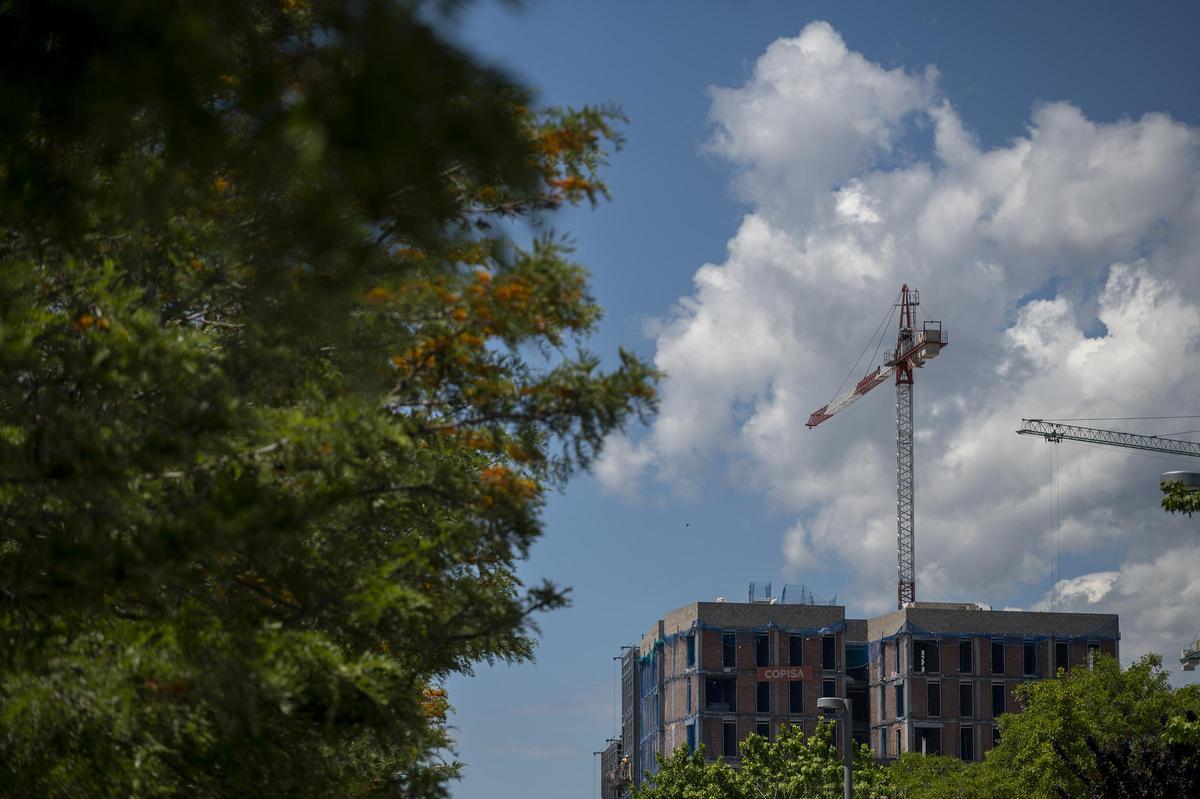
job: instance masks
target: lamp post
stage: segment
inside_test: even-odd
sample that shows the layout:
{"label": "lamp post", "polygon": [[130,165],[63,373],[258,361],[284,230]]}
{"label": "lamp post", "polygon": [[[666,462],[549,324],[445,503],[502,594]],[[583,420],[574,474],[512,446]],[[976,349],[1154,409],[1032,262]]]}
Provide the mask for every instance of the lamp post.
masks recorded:
{"label": "lamp post", "polygon": [[[835,697],[823,697],[818,699],[817,705],[819,709],[831,710],[842,717],[843,737],[843,775],[844,799],[853,799],[852,778],[852,755],[853,751],[852,726],[852,700]],[[841,710],[839,715],[835,712]]]}

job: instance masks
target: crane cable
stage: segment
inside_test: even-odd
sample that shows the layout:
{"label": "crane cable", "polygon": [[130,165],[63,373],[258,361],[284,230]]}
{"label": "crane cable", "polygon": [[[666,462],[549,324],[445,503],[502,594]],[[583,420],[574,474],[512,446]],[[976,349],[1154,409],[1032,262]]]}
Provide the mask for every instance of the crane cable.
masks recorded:
{"label": "crane cable", "polygon": [[876,348],[872,356],[870,363],[874,362],[875,357],[882,345],[883,337],[881,333],[894,315],[901,293],[898,292],[892,303],[888,312],[880,322],[860,354],[837,389],[833,394],[830,401],[840,396],[846,384],[854,374],[863,356],[877,338]]}
{"label": "crane cable", "polygon": [[1054,492],[1055,520],[1053,541],[1054,545],[1054,559],[1052,563],[1054,582],[1054,598],[1057,608],[1059,583],[1061,582],[1061,540],[1062,508],[1060,482],[1061,449],[1056,445],[1054,449],[1055,456],[1054,473]]}
{"label": "crane cable", "polygon": [[1051,446],[1049,455],[1051,476],[1049,497],[1050,511],[1050,525],[1048,545],[1048,565],[1050,580],[1050,587],[1048,605],[1051,611],[1055,610],[1058,603],[1058,582],[1061,577],[1059,526],[1061,522],[1061,509],[1059,495],[1059,481],[1058,477],[1059,467],[1059,453],[1058,442],[1051,441]]}

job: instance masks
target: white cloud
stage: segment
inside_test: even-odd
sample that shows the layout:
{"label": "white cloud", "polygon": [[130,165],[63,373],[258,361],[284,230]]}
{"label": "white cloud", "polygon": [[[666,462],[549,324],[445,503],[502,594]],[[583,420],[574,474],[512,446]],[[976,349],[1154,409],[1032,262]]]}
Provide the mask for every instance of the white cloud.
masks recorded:
{"label": "white cloud", "polygon": [[[800,35],[770,44],[744,86],[712,89],[713,151],[735,164],[737,188],[752,206],[731,238],[724,262],[698,268],[693,289],[658,326],[656,363],[669,374],[658,419],[644,439],[612,445],[597,470],[607,486],[635,485],[651,475],[673,485],[700,480],[698,465],[728,456],[748,466],[747,481],[798,517],[781,536],[789,573],[826,566],[844,569],[864,610],[885,609],[895,600],[894,420],[889,401],[871,397],[812,432],[802,426],[811,411],[827,401],[904,281],[921,289],[924,314],[944,321],[951,344],[916,380],[918,597],[979,599],[1001,605],[1042,589],[1049,575],[1049,449],[1040,440],[1013,435],[1022,416],[1099,417],[1194,413],[1200,406],[1200,371],[1194,370],[1200,338],[1200,132],[1162,114],[1098,124],[1067,102],[1035,107],[1025,135],[1000,147],[984,149],[936,85],[936,71],[887,70],[851,51],[828,23],[812,23]],[[1157,507],[1156,474],[1173,466],[1116,450],[1065,444],[1060,446],[1061,547],[1067,558],[1084,556],[1119,573],[1106,596],[1131,596],[1130,582],[1177,565],[1200,574],[1194,523],[1167,516]],[[1154,605],[1160,633],[1126,641],[1160,642],[1190,635],[1181,601],[1163,595]],[[1098,571],[1063,588],[1089,604],[1102,586]],[[929,158],[908,156],[913,136],[925,137]],[[1122,619],[1126,632],[1141,616]]]}
{"label": "white cloud", "polygon": [[1191,544],[1165,551],[1148,561],[1122,564],[1120,570],[1096,572],[1062,580],[1057,583],[1053,594],[1047,594],[1033,609],[1117,613],[1121,615],[1123,656],[1136,656],[1149,650],[1164,655],[1166,668],[1179,674],[1178,656],[1185,644],[1193,638],[1200,621],[1195,609],[1200,608],[1200,545]]}
{"label": "white cloud", "polygon": [[818,22],[808,25],[798,37],[776,40],[759,59],[748,84],[736,89],[713,87],[710,91],[715,132],[710,148],[743,168],[738,186],[747,198],[764,208],[794,210],[865,167],[871,159],[892,153],[904,119],[927,106],[933,94],[934,72],[917,79],[899,70],[885,71],[847,48],[839,34],[828,23]]}
{"label": "white cloud", "polygon": [[595,474],[604,486],[612,491],[629,496],[636,495],[640,478],[652,461],[653,453],[649,447],[632,443],[626,436],[617,434],[606,440],[602,456],[595,463]]}

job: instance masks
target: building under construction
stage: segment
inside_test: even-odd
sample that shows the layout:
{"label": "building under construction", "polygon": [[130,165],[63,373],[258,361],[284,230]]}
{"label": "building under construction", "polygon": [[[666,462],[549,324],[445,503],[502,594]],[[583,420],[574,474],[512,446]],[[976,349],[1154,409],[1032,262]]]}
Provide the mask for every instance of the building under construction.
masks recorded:
{"label": "building under construction", "polygon": [[980,760],[998,739],[997,716],[1021,710],[1012,691],[1023,682],[1053,678],[1059,669],[1087,668],[1096,651],[1118,657],[1119,627],[1117,615],[995,611],[973,604],[917,602],[873,619],[846,619],[843,605],[817,602],[810,594],[771,596],[770,587],[757,593],[752,585],[748,602],[695,602],[667,613],[621,655],[621,731],[605,752],[601,790],[606,799],[618,799],[656,769],[655,757],[682,746],[738,764],[738,746],[751,733],[773,739],[782,725],[798,726],[811,735],[823,713],[816,708],[819,697],[836,696],[851,700],[853,738],[869,745],[877,759],[891,759],[906,751]]}

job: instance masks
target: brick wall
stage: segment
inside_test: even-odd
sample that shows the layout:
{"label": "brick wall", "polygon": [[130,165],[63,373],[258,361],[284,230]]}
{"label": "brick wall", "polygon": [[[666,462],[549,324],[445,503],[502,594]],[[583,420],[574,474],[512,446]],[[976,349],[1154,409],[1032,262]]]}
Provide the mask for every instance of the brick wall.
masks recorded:
{"label": "brick wall", "polygon": [[739,675],[737,682],[736,692],[737,696],[737,711],[741,714],[754,714],[756,707],[756,682],[753,677],[753,673],[749,675]]}
{"label": "brick wall", "polygon": [[957,719],[959,716],[959,680],[952,678],[943,680],[941,684],[941,717],[949,719]]}
{"label": "brick wall", "polygon": [[915,718],[925,718],[927,714],[927,707],[926,686],[928,681],[922,677],[913,677],[909,679],[910,688],[909,697],[911,705],[908,711],[908,715]]}
{"label": "brick wall", "polygon": [[1023,674],[1023,643],[1019,641],[1006,640],[1004,648],[1005,654],[1005,675],[1010,676]]}
{"label": "brick wall", "polygon": [[703,732],[701,741],[706,748],[706,753],[710,756],[721,756],[723,752],[723,721],[719,718],[704,718],[701,723],[700,728]]}
{"label": "brick wall", "polygon": [[1080,640],[1070,641],[1070,651],[1069,660],[1071,668],[1086,668],[1087,664],[1087,645],[1085,641]]}
{"label": "brick wall", "polygon": [[978,656],[978,666],[975,673],[985,676],[992,674],[992,656],[991,638],[981,637],[974,638],[975,646],[975,650]]}
{"label": "brick wall", "polygon": [[940,667],[940,672],[944,674],[957,675],[959,672],[958,645],[958,639],[943,639],[940,643],[939,651]]}
{"label": "brick wall", "polygon": [[692,705],[693,713],[697,708],[700,697],[696,678],[692,676],[682,675],[664,685],[664,721],[668,723],[686,718],[688,714],[687,705],[687,690],[689,683],[692,688]]}
{"label": "brick wall", "polygon": [[722,638],[719,632],[712,630],[700,630],[698,634],[701,651],[701,667],[706,670],[715,670],[719,671],[722,667]]}

